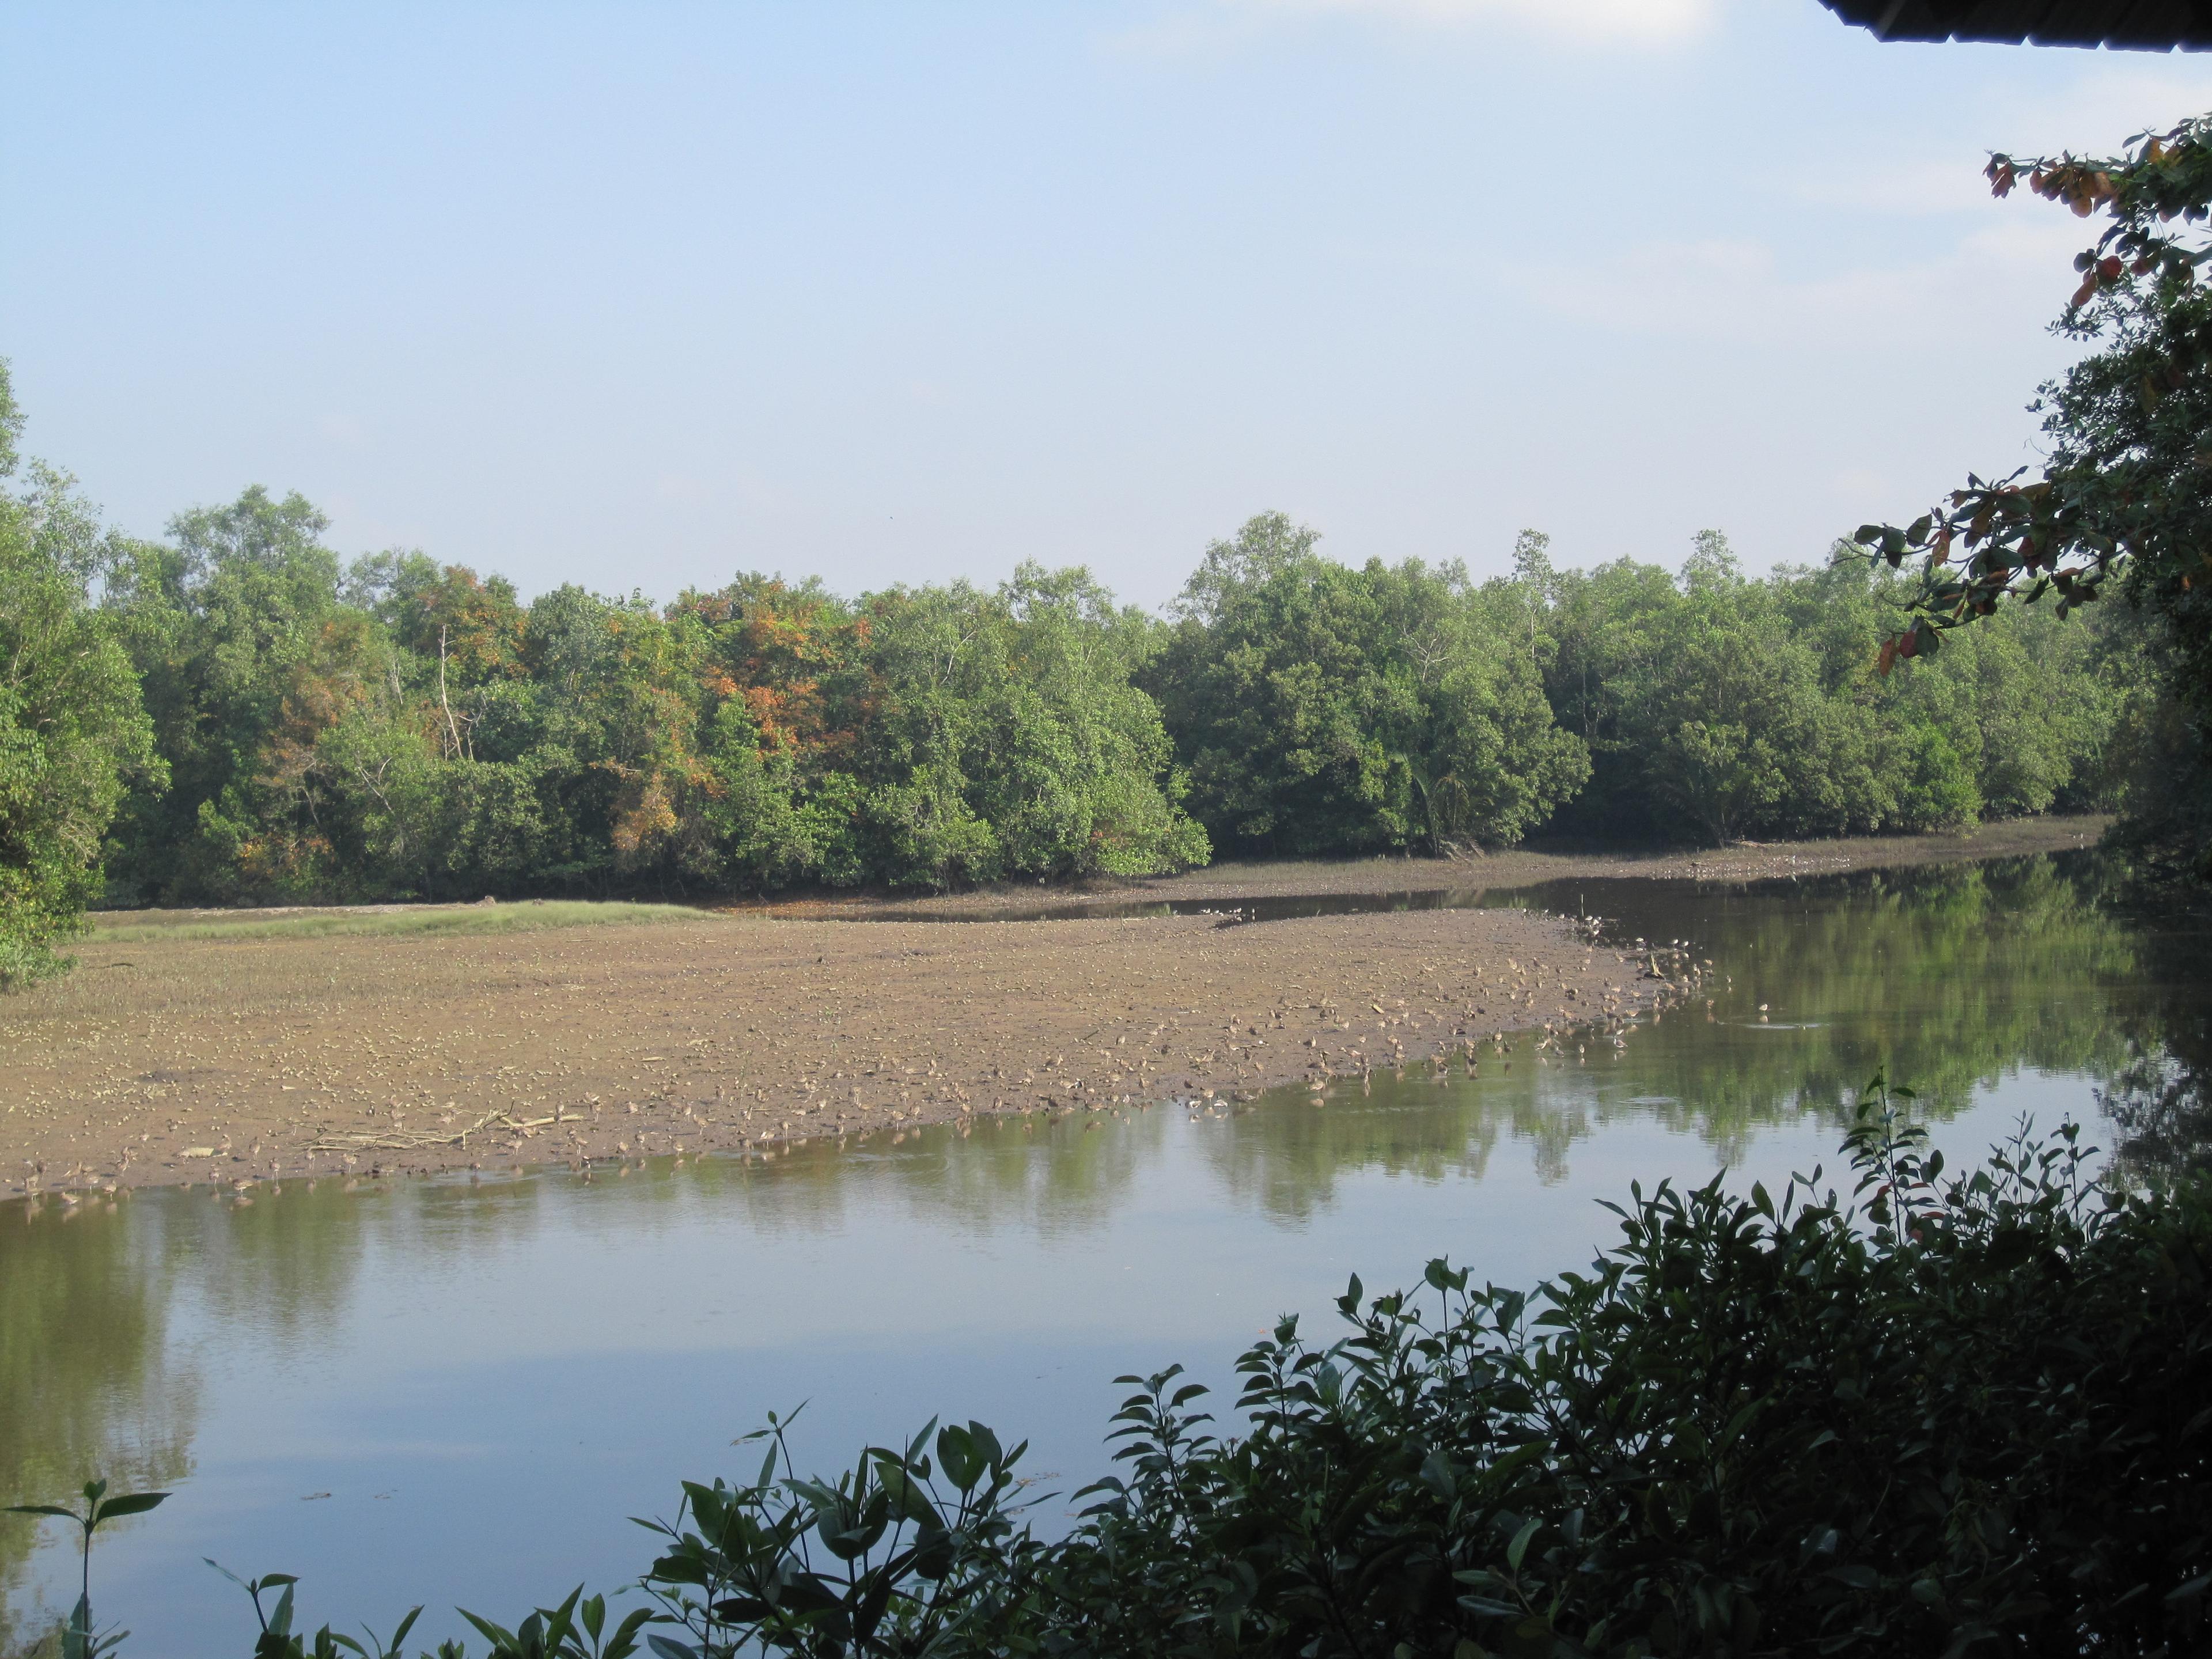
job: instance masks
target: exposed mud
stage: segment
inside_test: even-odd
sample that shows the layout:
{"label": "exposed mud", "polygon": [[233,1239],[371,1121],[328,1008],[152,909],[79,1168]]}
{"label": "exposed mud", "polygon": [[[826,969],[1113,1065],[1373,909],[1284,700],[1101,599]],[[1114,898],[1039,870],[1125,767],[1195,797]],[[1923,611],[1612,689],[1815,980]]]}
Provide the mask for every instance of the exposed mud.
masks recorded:
{"label": "exposed mud", "polygon": [[[1280,914],[1283,896],[1495,891],[1574,877],[1674,878],[1727,882],[2050,850],[2093,842],[2103,821],[2074,817],[1996,826],[1972,836],[1820,842],[1645,857],[1518,852],[1480,859],[1218,866],[1181,878],[1046,894],[1021,887],[932,901],[794,904],[647,926],[575,926],[488,934],[89,940],[69,981],[0,1004],[0,1193],[337,1173],[364,1175],[773,1149],[778,1142],[906,1130],[981,1113],[1067,1111],[1218,1095],[1426,1061],[1507,1065],[1484,1041],[1504,1032],[1545,1029],[1564,1049],[1607,1041],[1661,1000],[1696,992],[1696,963],[1589,937],[1577,920],[1510,909],[1436,908],[1305,916],[1224,927],[1230,915]],[[1224,914],[1012,921],[1045,900],[1053,907],[1195,908]],[[1009,917],[952,927],[933,917]]]}
{"label": "exposed mud", "polygon": [[1451,1054],[1501,1030],[1626,1022],[1663,989],[1640,957],[1589,940],[1575,921],[1505,909],[1334,916],[1226,928],[1205,917],[939,926],[703,917],[692,925],[577,927],[518,935],[149,941],[83,947],[70,981],[0,1006],[8,1078],[0,1119],[0,1190],[47,1190],[343,1172],[378,1173],[753,1149],[781,1140],[904,1129],[978,1113],[1078,1109],[1224,1094]]}

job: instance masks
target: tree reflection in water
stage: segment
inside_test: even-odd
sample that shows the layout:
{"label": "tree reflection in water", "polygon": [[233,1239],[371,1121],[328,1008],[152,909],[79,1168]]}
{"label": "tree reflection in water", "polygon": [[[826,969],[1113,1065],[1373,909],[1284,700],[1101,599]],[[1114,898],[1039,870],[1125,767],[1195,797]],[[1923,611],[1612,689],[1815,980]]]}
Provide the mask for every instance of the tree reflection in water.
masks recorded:
{"label": "tree reflection in water", "polygon": [[[168,1299],[161,1241],[117,1202],[94,1201],[70,1206],[11,1205],[0,1211],[0,1504],[56,1501],[74,1493],[93,1471],[106,1474],[118,1491],[166,1486],[189,1474],[198,1392],[189,1371],[172,1364],[166,1342]],[[36,1522],[24,1516],[0,1516],[0,1652],[14,1652],[58,1613],[25,1593],[26,1566],[42,1538]]]}

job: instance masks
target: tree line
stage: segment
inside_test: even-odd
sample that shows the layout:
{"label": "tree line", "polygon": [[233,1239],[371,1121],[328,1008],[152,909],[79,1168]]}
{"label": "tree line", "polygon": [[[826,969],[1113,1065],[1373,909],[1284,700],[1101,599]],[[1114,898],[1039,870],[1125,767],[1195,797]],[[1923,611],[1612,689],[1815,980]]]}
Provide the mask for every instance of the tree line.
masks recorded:
{"label": "tree line", "polygon": [[1747,577],[1720,534],[1705,532],[1679,571],[1624,558],[1588,571],[1553,568],[1540,534],[1522,535],[1511,575],[1478,582],[1460,562],[1333,562],[1312,531],[1271,513],[1210,548],[1166,617],[1119,604],[1088,571],[1025,563],[1006,583],[902,586],[856,597],[757,573],[662,604],[562,586],[526,603],[509,580],[408,551],[342,559],[310,502],[261,489],[178,515],[158,541],[106,529],[67,476],[15,455],[18,419],[0,381],[0,465],[17,478],[0,515],[0,896],[11,979],[27,976],[83,904],[198,904],[644,892],[711,896],[803,885],[911,887],[1173,871],[1221,855],[1323,856],[1507,846],[1537,830],[1648,841],[1912,830],[2115,799],[2142,711],[2133,635],[2015,608],[1950,651],[1877,675],[1871,648],[1905,583],[1858,560]]}
{"label": "tree line", "polygon": [[1333,854],[1510,845],[1538,829],[1609,841],[1689,841],[1928,830],[2054,809],[2111,805],[2126,792],[2149,719],[2138,639],[2124,617],[2062,623],[2047,611],[2014,608],[1948,652],[1881,674],[1872,645],[1904,600],[1905,583],[1839,544],[1832,562],[1749,578],[1719,532],[1701,532],[1679,570],[1624,557],[1589,570],[1554,568],[1542,533],[1522,532],[1510,576],[1475,583],[1460,563],[1340,566],[1320,556],[1316,532],[1267,514],[1207,550],[1139,679],[1158,700],[1178,763],[1188,769],[1188,805],[1218,849],[1250,855]]}

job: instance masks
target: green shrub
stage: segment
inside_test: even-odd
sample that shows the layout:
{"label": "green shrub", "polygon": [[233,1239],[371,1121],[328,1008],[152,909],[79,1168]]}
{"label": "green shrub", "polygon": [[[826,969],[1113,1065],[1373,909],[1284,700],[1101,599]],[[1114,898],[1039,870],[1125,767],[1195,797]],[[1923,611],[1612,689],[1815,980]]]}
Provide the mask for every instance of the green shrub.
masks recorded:
{"label": "green shrub", "polygon": [[1584,1275],[1567,1274],[1534,1296],[1470,1285],[1465,1271],[1431,1263],[1425,1298],[1393,1294],[1362,1305],[1357,1280],[1339,1307],[1352,1334],[1317,1349],[1288,1320],[1240,1362],[1253,1431],[1235,1442],[1207,1438],[1165,1374],[1148,1380],[1121,1413],[1133,1474],[1060,1554],[1042,1623],[1065,1652],[1346,1654],[2174,1653],[2202,1650],[2212,1504],[2203,1478],[2212,1407],[2212,1328],[2205,1295],[2212,1218],[2205,1189],[2130,1197],[2089,1182],[2072,1127],[2041,1146],[2020,1140],[1967,1179],[1948,1182],[1878,1088],[1850,1144],[1863,1210],[1796,1182],[1780,1198],[1662,1188],[1623,1211],[1625,1240]]}

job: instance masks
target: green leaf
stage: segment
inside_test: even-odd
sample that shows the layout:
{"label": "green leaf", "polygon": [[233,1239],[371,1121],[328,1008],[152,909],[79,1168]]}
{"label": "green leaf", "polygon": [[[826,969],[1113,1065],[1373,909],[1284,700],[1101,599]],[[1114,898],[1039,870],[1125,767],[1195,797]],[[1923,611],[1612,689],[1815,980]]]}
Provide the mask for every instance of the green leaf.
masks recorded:
{"label": "green leaf", "polygon": [[1455,1492],[1455,1480],[1451,1460],[1441,1448],[1430,1451],[1420,1466],[1419,1477],[1422,1482],[1440,1497],[1449,1500]]}
{"label": "green leaf", "polygon": [[[518,1644],[514,1633],[464,1608],[456,1607],[456,1611],[471,1624],[497,1650],[514,1650]],[[689,1650],[684,1650],[684,1659],[695,1659]]]}
{"label": "green leaf", "polygon": [[281,1637],[289,1635],[294,1613],[296,1579],[285,1575],[270,1575],[262,1581],[264,1587],[281,1582],[283,1592],[269,1620],[269,1632]]}
{"label": "green leaf", "polygon": [[1520,1568],[1530,1543],[1540,1528],[1542,1522],[1540,1518],[1531,1518],[1523,1523],[1509,1544],[1506,1553],[1509,1567],[1517,1572]]}
{"label": "green leaf", "polygon": [[1458,1598],[1458,1605],[1479,1614],[1492,1617],[1514,1617],[1521,1614],[1522,1609],[1516,1606],[1489,1597],[1469,1595]]}
{"label": "green leaf", "polygon": [[640,1607],[632,1610],[624,1619],[603,1651],[601,1659],[624,1659],[636,1650],[638,1631],[659,1617],[650,1607]]}
{"label": "green leaf", "polygon": [[984,1460],[977,1455],[972,1435],[966,1429],[950,1424],[939,1432],[936,1447],[939,1464],[956,1489],[964,1493],[971,1491],[981,1479],[986,1467]]}
{"label": "green leaf", "polygon": [[911,1440],[905,1455],[905,1461],[910,1465],[915,1463],[922,1455],[925,1448],[937,1428],[938,1419],[933,1416]]}
{"label": "green leaf", "polygon": [[258,1589],[261,1584],[259,1580],[250,1583],[212,1559],[203,1557],[204,1562],[231,1582],[251,1593]]}
{"label": "green leaf", "polygon": [[171,1495],[168,1492],[153,1492],[119,1496],[105,1501],[100,1505],[98,1521],[102,1522],[149,1511],[157,1507]]}

